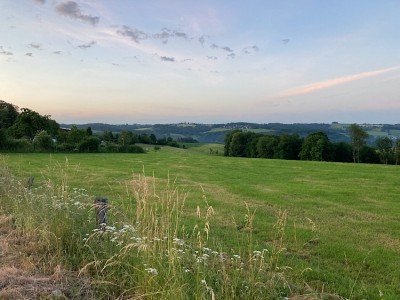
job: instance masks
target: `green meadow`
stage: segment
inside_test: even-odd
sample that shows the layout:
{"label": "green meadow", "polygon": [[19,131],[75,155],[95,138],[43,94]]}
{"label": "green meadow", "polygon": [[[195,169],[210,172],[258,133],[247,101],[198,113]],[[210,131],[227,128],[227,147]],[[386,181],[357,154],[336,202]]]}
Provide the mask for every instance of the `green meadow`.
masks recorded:
{"label": "green meadow", "polygon": [[[268,251],[274,259],[273,267],[285,279],[273,286],[281,292],[263,295],[265,299],[280,299],[306,295],[314,297],[306,299],[400,299],[400,170],[399,166],[257,159],[222,157],[223,145],[202,144],[181,149],[164,147],[159,150],[148,149],[147,154],[5,154],[0,156],[13,175],[22,180],[34,175],[33,189],[45,185],[50,181],[64,190],[84,189],[90,202],[97,196],[107,197],[111,208],[108,225],[117,224],[125,210],[134,212],[129,218],[139,218],[137,207],[133,209],[131,183],[140,176],[156,181],[154,190],[170,184],[186,197],[182,205],[179,226],[186,228],[186,232],[194,232],[193,228],[203,228],[197,235],[203,234],[202,249],[216,249],[230,253],[235,257],[244,256],[244,249],[249,252]],[[214,287],[219,281],[213,277],[213,284],[197,278],[199,284],[192,287],[199,290],[202,283],[212,293],[199,299],[211,299],[218,289]],[[239,298],[263,298],[258,294],[244,294],[231,290]],[[167,294],[153,294],[146,290],[150,298],[168,298]],[[85,262],[81,257],[77,262],[78,268],[83,268]],[[221,298],[229,299],[226,292]],[[185,300],[185,295],[175,298]]]}

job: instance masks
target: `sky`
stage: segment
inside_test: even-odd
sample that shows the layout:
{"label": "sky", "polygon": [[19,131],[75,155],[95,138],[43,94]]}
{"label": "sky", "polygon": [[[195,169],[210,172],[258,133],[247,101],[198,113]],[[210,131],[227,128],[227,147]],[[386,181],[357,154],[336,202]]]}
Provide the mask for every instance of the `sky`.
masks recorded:
{"label": "sky", "polygon": [[254,122],[259,123],[400,123],[400,0],[278,0],[204,0],[200,1],[158,0],[74,0],[0,0],[0,99],[22,108],[29,108],[62,123],[82,124],[96,122],[115,124],[200,123]]}

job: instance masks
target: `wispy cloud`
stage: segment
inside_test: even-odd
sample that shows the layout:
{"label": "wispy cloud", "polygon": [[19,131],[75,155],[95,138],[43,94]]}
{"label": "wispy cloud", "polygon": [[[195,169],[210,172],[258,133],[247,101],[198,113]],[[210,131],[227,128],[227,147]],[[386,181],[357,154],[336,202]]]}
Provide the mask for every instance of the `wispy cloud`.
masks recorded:
{"label": "wispy cloud", "polygon": [[163,61],[170,62],[175,62],[175,58],[174,57],[170,57],[162,56],[159,58]]}
{"label": "wispy cloud", "polygon": [[123,36],[128,37],[137,43],[140,43],[140,41],[148,39],[149,35],[144,32],[138,29],[134,28],[133,29],[128,26],[124,25],[123,24],[122,29],[117,30],[117,33]]}
{"label": "wispy cloud", "polygon": [[217,49],[220,47],[216,44],[214,43],[210,45],[210,48]]}
{"label": "wispy cloud", "polygon": [[30,42],[29,47],[36,49],[40,49],[41,47],[41,45],[39,44],[31,43]]}
{"label": "wispy cloud", "polygon": [[379,70],[365,72],[357,74],[350,75],[328,80],[314,83],[307,85],[302,86],[289,90],[278,95],[280,97],[287,97],[298,96],[312,93],[318,91],[326,89],[339,85],[366,78],[377,76],[383,74],[400,69],[400,65],[395,67],[387,68]]}
{"label": "wispy cloud", "polygon": [[231,53],[234,51],[229,47],[225,46],[220,48],[223,50]]}
{"label": "wispy cloud", "polygon": [[173,36],[178,37],[185,39],[189,38],[188,37],[188,35],[186,33],[177,31],[173,31]]}
{"label": "wispy cloud", "polygon": [[225,46],[220,46],[214,43],[210,45],[210,48],[215,49],[220,49],[230,53],[232,53],[235,51],[230,48],[231,47]]}
{"label": "wispy cloud", "polygon": [[206,38],[208,38],[208,36],[204,35],[203,35],[199,37],[198,40],[201,45],[204,46],[205,42],[206,42]]}
{"label": "wispy cloud", "polygon": [[[219,57],[207,53],[207,48],[219,51],[219,54],[224,53],[226,58],[233,59],[242,54],[254,54],[259,51],[259,47],[256,44],[241,48],[241,52],[236,52],[234,48],[226,45],[222,45],[216,42],[209,41],[210,36],[204,34],[196,36],[192,36],[183,30],[177,30],[167,27],[163,27],[157,32],[151,32],[139,27],[133,27],[126,25],[115,25],[111,27],[113,32],[111,35],[115,38],[119,37],[123,41],[127,44],[138,49],[143,50],[143,47],[158,47],[153,41],[159,41],[163,44],[174,43],[178,40],[183,40],[187,42],[189,46],[193,46],[194,43],[199,43],[204,49],[203,59],[205,57],[209,60],[215,60]],[[168,55],[164,57],[158,56],[163,61],[168,61],[181,62],[180,59],[171,60],[176,55],[170,56]],[[162,51],[152,51],[149,53],[159,53]]]}
{"label": "wispy cloud", "polygon": [[155,34],[152,36],[156,39],[161,39],[164,44],[168,43],[168,41],[170,37],[170,33],[168,31],[164,30],[160,33]]}
{"label": "wispy cloud", "polygon": [[185,32],[174,30],[167,28],[163,28],[160,33],[153,34],[152,37],[155,39],[161,39],[164,44],[168,43],[169,39],[177,37],[178,38],[182,38],[186,40],[189,38],[188,34],[185,33]]}
{"label": "wispy cloud", "polygon": [[[229,58],[235,58],[236,56],[233,49],[227,46],[221,46],[217,44],[213,43],[210,46],[211,49],[217,50],[219,49],[224,51],[228,53],[227,56]],[[212,56],[207,56],[208,59],[212,58],[210,57]]]}
{"label": "wispy cloud", "polygon": [[46,0],[34,0],[34,2],[41,4],[45,4]]}
{"label": "wispy cloud", "polygon": [[253,46],[243,48],[242,51],[246,54],[251,54],[259,51],[259,47],[257,45],[253,45]]}
{"label": "wispy cloud", "polygon": [[83,49],[87,49],[91,47],[97,43],[94,41],[91,42],[86,44],[84,44],[78,45],[78,48]]}
{"label": "wispy cloud", "polygon": [[128,37],[134,41],[134,42],[139,43],[142,41],[149,39],[157,40],[161,40],[163,44],[167,44],[171,38],[180,38],[186,40],[190,39],[189,38],[188,34],[184,32],[171,29],[167,28],[161,28],[161,32],[153,34],[144,31],[140,29],[130,27],[126,25],[122,25],[120,29],[117,30],[117,33],[123,36]]}
{"label": "wispy cloud", "polygon": [[100,18],[98,16],[94,16],[87,14],[82,13],[79,4],[73,1],[69,1],[58,4],[55,8],[58,13],[62,15],[70,18],[75,19],[95,25],[98,23]]}
{"label": "wispy cloud", "polygon": [[12,54],[14,53],[4,50],[2,46],[0,46],[0,54],[10,56],[14,55]]}

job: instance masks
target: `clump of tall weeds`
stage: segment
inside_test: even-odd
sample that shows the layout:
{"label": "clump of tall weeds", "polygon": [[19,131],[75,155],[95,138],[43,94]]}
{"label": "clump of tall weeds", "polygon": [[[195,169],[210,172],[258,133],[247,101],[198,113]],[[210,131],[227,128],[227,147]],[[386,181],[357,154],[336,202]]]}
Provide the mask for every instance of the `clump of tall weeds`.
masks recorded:
{"label": "clump of tall weeds", "polygon": [[27,184],[27,180],[15,178],[2,162],[0,168],[0,183],[1,213],[9,215],[13,218],[15,228],[23,235],[35,241],[36,247],[35,252],[37,267],[46,272],[51,272],[61,263],[73,267],[78,264],[83,258],[81,254],[84,247],[81,242],[81,235],[83,230],[90,230],[92,223],[89,212],[93,209],[86,190],[74,188],[69,190],[66,173],[62,173],[62,180],[57,184],[50,178],[43,176],[41,184],[36,183],[32,186]]}
{"label": "clump of tall weeds", "polygon": [[185,217],[184,207],[188,194],[178,189],[175,183],[168,179],[164,182],[158,181],[153,177],[137,174],[127,185],[127,204],[120,216],[120,221],[105,227],[105,231],[96,228],[85,240],[86,245],[94,255],[94,259],[81,269],[81,272],[90,272],[95,274],[102,286],[121,298],[142,297],[153,299],[271,299],[287,291],[288,286],[284,269],[279,267],[279,257],[284,248],[282,244],[287,213],[281,211],[278,216],[275,241],[269,249],[256,248],[252,239],[254,214],[247,206],[245,217],[245,229],[241,235],[241,246],[234,250],[225,248],[222,243],[213,238],[211,243],[211,224],[214,213],[213,207],[209,205],[204,195],[195,212],[195,226],[188,227]]}
{"label": "clump of tall weeds", "polygon": [[122,299],[275,299],[288,295],[290,289],[287,279],[287,268],[280,265],[280,256],[285,249],[283,245],[287,215],[285,211],[278,212],[275,230],[276,235],[269,248],[260,248],[253,238],[255,212],[247,206],[244,212],[245,222],[237,237],[238,246],[234,249],[228,248],[213,235],[212,228],[214,210],[204,195],[189,221],[185,203],[188,199],[188,194],[178,187],[174,180],[157,180],[154,176],[148,177],[143,174],[135,175],[126,184],[126,195],[119,205],[109,206],[108,225],[97,227],[93,205],[94,196],[82,189],[68,187],[68,165],[59,166],[61,176],[57,182],[45,177],[41,185],[30,189],[16,179],[4,168],[0,167],[0,191],[2,199],[2,209],[13,215],[17,228],[25,233],[34,235],[41,244],[38,262],[46,261],[42,268],[49,271],[61,262],[72,269],[79,270],[80,275],[91,275],[93,285],[98,289],[103,298]]}

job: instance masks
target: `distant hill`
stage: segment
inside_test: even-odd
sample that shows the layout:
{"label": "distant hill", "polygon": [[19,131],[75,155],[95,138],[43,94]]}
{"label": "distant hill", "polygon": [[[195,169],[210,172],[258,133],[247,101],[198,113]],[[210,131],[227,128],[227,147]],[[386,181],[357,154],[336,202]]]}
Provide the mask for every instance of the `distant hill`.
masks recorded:
{"label": "distant hill", "polygon": [[[90,127],[94,133],[101,133],[105,131],[109,131],[116,133],[123,131],[131,131],[138,133],[154,134],[158,138],[165,136],[175,139],[188,137],[193,138],[203,143],[224,143],[225,134],[232,130],[237,129],[252,131],[257,133],[266,134],[297,134],[303,138],[311,133],[320,131],[326,133],[331,142],[349,141],[347,129],[350,124],[333,123],[329,124],[321,123],[299,123],[291,124],[273,123],[263,124],[239,122],[238,123],[216,124],[183,123],[173,124],[155,124],[151,125],[135,124],[130,124],[118,125],[99,123],[75,124],[79,128],[85,128]],[[362,126],[369,135],[368,143],[373,144],[377,137],[387,136],[393,139],[400,138],[400,124],[358,124]],[[60,127],[69,128],[74,124],[60,124]]]}

